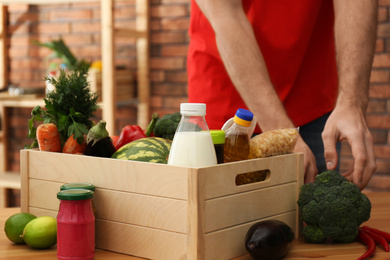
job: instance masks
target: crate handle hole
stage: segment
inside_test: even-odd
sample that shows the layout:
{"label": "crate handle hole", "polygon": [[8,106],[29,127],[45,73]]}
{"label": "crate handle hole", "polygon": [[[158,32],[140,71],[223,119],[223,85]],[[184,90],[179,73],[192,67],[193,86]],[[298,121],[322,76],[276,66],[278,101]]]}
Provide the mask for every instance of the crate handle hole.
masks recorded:
{"label": "crate handle hole", "polygon": [[246,185],[247,184],[257,183],[267,181],[269,180],[271,172],[269,169],[264,169],[266,170],[261,170],[252,172],[242,173],[237,175],[235,179],[236,186]]}

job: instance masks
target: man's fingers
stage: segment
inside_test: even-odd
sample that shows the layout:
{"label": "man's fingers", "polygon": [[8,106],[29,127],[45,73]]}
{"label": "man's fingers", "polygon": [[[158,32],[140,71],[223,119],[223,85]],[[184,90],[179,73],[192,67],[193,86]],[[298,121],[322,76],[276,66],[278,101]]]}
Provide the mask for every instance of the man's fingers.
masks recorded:
{"label": "man's fingers", "polygon": [[371,134],[367,133],[363,140],[359,142],[356,141],[350,142],[353,158],[354,158],[352,167],[348,171],[343,173],[342,175],[352,182],[359,186],[360,189],[364,189],[367,185],[372,175],[376,169],[375,155],[374,153],[372,139]]}
{"label": "man's fingers", "polygon": [[338,156],[336,146],[337,138],[334,134],[330,133],[324,131],[322,134],[322,137],[324,145],[324,155],[327,169],[329,170],[333,170],[336,168],[338,161]]}
{"label": "man's fingers", "polygon": [[372,175],[376,169],[375,154],[374,154],[372,138],[371,134],[367,131],[361,135],[357,136],[357,139],[350,142],[352,153],[354,159],[353,170],[353,182],[358,185],[361,190],[367,185]]}
{"label": "man's fingers", "polygon": [[374,151],[372,138],[371,134],[368,132],[366,133],[365,144],[367,157],[367,161],[365,167],[362,178],[362,182],[360,188],[363,189],[366,187],[372,175],[376,170],[376,161]]}

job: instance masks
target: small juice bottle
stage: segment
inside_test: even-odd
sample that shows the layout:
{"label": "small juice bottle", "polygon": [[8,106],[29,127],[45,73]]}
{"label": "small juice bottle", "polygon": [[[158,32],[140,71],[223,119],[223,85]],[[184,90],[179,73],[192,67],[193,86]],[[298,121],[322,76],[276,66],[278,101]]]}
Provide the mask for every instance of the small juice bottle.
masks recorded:
{"label": "small juice bottle", "polygon": [[227,129],[225,134],[224,155],[224,163],[243,160],[247,160],[249,156],[250,146],[250,138],[248,134],[248,127],[250,127],[253,119],[253,113],[247,110],[243,109],[238,109],[234,117],[234,122],[231,127]]}
{"label": "small juice bottle", "polygon": [[63,190],[57,193],[57,197],[60,201],[59,212],[57,216],[57,257],[61,260],[68,260],[72,259],[77,260],[89,260],[94,258],[95,252],[95,218],[92,209],[92,205],[91,201],[95,192],[90,190],[80,189],[71,189],[69,190]]}
{"label": "small juice bottle", "polygon": [[210,134],[211,134],[214,145],[215,150],[217,158],[217,163],[219,164],[224,163],[224,150],[225,136],[225,132],[222,130],[210,130]]}

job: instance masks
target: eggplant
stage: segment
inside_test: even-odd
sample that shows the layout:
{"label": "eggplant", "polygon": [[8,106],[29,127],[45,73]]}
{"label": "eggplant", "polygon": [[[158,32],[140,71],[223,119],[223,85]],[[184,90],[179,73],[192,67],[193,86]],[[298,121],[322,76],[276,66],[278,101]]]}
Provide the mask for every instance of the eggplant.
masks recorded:
{"label": "eggplant", "polygon": [[96,143],[91,142],[87,144],[86,149],[84,153],[86,155],[99,157],[110,158],[115,152],[116,151],[114,146],[110,137],[106,137],[94,142]]}
{"label": "eggplant", "polygon": [[245,245],[246,249],[253,259],[258,260],[277,260],[283,258],[287,254],[290,249],[295,236],[294,235],[294,231],[285,223],[281,221],[277,220],[266,220],[255,223],[251,226],[247,232],[245,239]]}
{"label": "eggplant", "polygon": [[87,137],[87,144],[86,149],[84,153],[85,155],[101,157],[110,158],[115,152],[116,151],[111,139],[106,129],[106,123],[103,119],[100,122],[89,130]]}

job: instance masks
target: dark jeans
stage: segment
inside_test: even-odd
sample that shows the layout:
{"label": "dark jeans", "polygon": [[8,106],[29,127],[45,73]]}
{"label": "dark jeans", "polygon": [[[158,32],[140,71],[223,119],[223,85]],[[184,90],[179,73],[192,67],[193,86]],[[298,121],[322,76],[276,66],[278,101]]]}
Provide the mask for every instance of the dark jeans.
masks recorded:
{"label": "dark jeans", "polygon": [[[320,173],[327,170],[325,161],[324,156],[324,147],[322,139],[321,134],[324,128],[326,122],[330,114],[329,113],[307,124],[300,127],[299,130],[300,134],[313,153],[316,159],[318,171]],[[339,141],[336,145],[338,156],[340,158],[341,143]],[[340,159],[336,169],[338,172],[339,170]]]}

